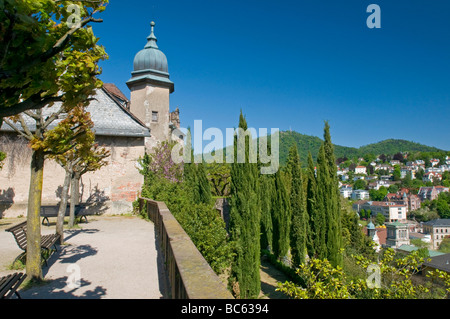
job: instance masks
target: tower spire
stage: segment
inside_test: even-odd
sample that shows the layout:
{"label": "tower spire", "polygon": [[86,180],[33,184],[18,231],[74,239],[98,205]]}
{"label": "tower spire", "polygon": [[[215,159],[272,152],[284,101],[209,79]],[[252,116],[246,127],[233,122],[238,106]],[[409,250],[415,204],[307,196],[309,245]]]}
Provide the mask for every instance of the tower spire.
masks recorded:
{"label": "tower spire", "polygon": [[155,22],[153,21],[150,23],[151,27],[151,33],[147,38],[148,42],[145,48],[153,48],[158,49],[158,47],[156,43],[157,41],[157,39],[154,33]]}

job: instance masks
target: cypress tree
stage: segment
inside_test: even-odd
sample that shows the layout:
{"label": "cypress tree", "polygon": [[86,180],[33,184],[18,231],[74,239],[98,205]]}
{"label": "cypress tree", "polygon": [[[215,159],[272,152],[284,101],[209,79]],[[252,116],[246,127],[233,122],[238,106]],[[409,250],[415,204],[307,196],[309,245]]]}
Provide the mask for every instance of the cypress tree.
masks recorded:
{"label": "cypress tree", "polygon": [[272,217],[273,225],[273,251],[275,256],[280,259],[286,257],[289,249],[289,240],[290,220],[291,216],[289,198],[282,175],[281,169],[275,173],[274,182]]}
{"label": "cypress tree", "polygon": [[198,202],[204,203],[209,205],[212,201],[211,187],[206,173],[205,167],[203,163],[198,163],[196,169],[197,184],[196,182],[197,191],[196,191],[198,198]]}
{"label": "cypress tree", "polygon": [[[260,210],[258,198],[258,178],[257,163],[249,163],[250,155],[249,153],[251,140],[247,136],[244,144],[238,143],[237,135],[235,135],[234,151],[235,153],[235,162],[231,165],[230,224],[230,235],[236,246],[236,256],[232,266],[232,277],[239,283],[239,294],[240,298],[258,298],[261,288],[260,277]],[[237,163],[237,152],[242,151],[241,147],[245,147],[245,163]],[[241,112],[239,123],[239,128],[247,131],[247,123]]]}
{"label": "cypress tree", "polygon": [[312,257],[316,257],[316,250],[315,245],[317,241],[316,238],[317,233],[316,229],[317,217],[317,202],[316,198],[317,194],[317,187],[315,173],[314,168],[314,164],[311,153],[308,151],[308,162],[306,180],[306,196],[305,200],[306,208],[306,212],[308,216],[307,235],[307,240],[306,240],[308,255]]}
{"label": "cypress tree", "polygon": [[266,175],[260,175],[260,196],[259,200],[261,209],[261,249],[267,249],[272,253],[273,245],[273,234],[272,213],[271,215],[272,207],[272,201],[273,181],[273,177]]}
{"label": "cypress tree", "polygon": [[326,122],[324,130],[324,148],[326,163],[326,171],[328,174],[327,179],[325,202],[326,206],[327,231],[326,243],[328,250],[328,259],[333,266],[342,266],[343,260],[341,249],[343,247],[342,238],[342,223],[340,201],[340,197],[334,151],[334,147],[331,140],[330,129],[328,122]]}
{"label": "cypress tree", "polygon": [[296,266],[305,262],[306,248],[306,238],[307,224],[308,222],[304,200],[302,175],[300,161],[297,146],[295,145],[290,148],[287,165],[287,169],[289,173],[291,185],[290,190],[291,219],[290,240],[290,244],[292,257],[292,261]]}
{"label": "cypress tree", "polygon": [[325,155],[323,145],[319,148],[319,153],[317,161],[317,174],[312,163],[312,157],[309,163],[309,179],[315,181],[314,189],[311,189],[314,193],[311,198],[312,202],[312,211],[309,212],[312,223],[312,227],[314,234],[314,249],[316,258],[323,259],[327,258],[326,236],[327,230],[327,226],[324,197],[326,196],[324,185],[326,185],[326,179],[327,175],[322,172],[327,167],[323,164],[325,161]]}

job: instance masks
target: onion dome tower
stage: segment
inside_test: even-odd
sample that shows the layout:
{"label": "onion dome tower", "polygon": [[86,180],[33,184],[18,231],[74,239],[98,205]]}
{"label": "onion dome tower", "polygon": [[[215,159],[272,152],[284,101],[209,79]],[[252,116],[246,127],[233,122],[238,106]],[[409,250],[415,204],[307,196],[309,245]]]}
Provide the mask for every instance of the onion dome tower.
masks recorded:
{"label": "onion dome tower", "polygon": [[143,49],[136,54],[133,63],[132,77],[126,83],[130,90],[130,111],[146,125],[151,131],[151,137],[146,139],[146,145],[147,151],[151,151],[153,147],[157,146],[158,142],[169,140],[170,136],[170,114],[169,110],[170,102],[170,94],[174,92],[174,83],[170,80],[170,76],[168,70],[168,63],[166,55],[159,49],[154,31],[155,27],[155,23],[151,21],[151,32],[147,39],[147,43]]}

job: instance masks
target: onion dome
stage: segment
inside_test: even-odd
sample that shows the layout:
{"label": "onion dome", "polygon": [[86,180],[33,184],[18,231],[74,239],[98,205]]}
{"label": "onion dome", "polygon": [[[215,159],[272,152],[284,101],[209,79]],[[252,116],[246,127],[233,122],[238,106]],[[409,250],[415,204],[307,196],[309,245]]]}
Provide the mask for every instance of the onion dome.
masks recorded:
{"label": "onion dome", "polygon": [[126,83],[129,87],[138,82],[149,82],[150,84],[154,84],[158,86],[169,87],[171,94],[174,90],[174,84],[169,80],[170,76],[168,72],[168,64],[166,55],[160,50],[157,44],[157,38],[154,33],[155,23],[151,21],[151,32],[147,39],[147,43],[144,48],[135,55],[133,66],[132,78]]}

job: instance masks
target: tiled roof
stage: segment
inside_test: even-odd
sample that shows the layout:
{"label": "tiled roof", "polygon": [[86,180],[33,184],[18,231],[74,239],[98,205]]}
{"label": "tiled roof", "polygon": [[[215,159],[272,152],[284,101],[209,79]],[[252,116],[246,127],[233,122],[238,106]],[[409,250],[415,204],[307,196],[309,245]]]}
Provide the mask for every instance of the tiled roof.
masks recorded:
{"label": "tiled roof", "polygon": [[448,272],[450,272],[450,254],[446,254],[437,256],[431,258],[431,261],[427,262],[424,262],[423,266],[428,266],[442,270]]}
{"label": "tiled roof", "polygon": [[[121,106],[118,102],[109,95],[105,89],[97,89],[95,94],[86,111],[90,112],[92,120],[94,123],[94,130],[96,135],[107,136],[140,137],[150,137],[150,130],[146,127],[125,108]],[[56,103],[51,107],[43,108],[44,116],[51,114],[59,109],[60,103]],[[35,131],[35,121],[31,118],[25,115],[24,116],[25,123],[31,131]],[[10,127],[4,123],[3,124],[0,131],[13,131]],[[49,127],[50,129],[56,126],[59,120],[55,120]],[[17,128],[21,128],[20,124],[17,124]]]}
{"label": "tiled roof", "polygon": [[450,219],[435,219],[423,223],[424,225],[433,226],[438,226],[436,227],[443,226],[450,226]]}

